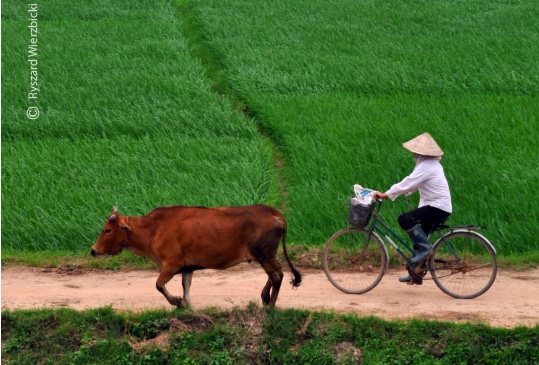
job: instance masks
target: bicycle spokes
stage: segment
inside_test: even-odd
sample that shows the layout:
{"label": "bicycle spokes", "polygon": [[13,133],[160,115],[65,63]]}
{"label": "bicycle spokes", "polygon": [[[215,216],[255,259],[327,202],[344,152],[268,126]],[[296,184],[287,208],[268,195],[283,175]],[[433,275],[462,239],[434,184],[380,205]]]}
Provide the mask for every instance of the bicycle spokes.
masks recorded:
{"label": "bicycle spokes", "polygon": [[482,294],[488,290],[493,283],[496,276],[497,266],[495,252],[489,242],[483,237],[475,232],[465,231],[455,231],[446,235],[435,244],[434,249],[434,255],[431,261],[431,272],[433,279],[438,287],[447,294],[456,298],[473,298]]}
{"label": "bicycle spokes", "polygon": [[387,252],[385,247],[378,239],[375,235],[369,234],[364,229],[348,228],[337,232],[329,239],[325,246],[323,254],[323,268],[330,282],[337,288],[345,293],[354,294],[359,294],[367,292],[376,286],[380,281],[385,271],[387,263]]}

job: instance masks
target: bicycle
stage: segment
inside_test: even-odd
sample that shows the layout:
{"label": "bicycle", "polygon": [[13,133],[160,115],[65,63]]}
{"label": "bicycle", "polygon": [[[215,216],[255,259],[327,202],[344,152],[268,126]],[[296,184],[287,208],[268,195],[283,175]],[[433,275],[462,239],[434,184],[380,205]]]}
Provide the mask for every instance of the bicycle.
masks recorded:
{"label": "bicycle", "polygon": [[[421,284],[426,272],[430,273],[437,287],[449,296],[460,299],[469,299],[478,297],[488,291],[494,282],[497,274],[496,250],[486,237],[475,231],[486,228],[475,225],[453,227],[445,225],[446,219],[434,224],[428,233],[429,243],[437,235],[431,254],[415,267],[410,260],[415,252],[412,246],[388,226],[380,217],[382,200],[374,200],[372,208],[372,219],[364,228],[350,226],[334,233],[325,244],[323,255],[323,269],[330,282],[338,289],[349,294],[363,294],[375,288],[381,281],[389,265],[389,253],[387,247],[388,242],[404,260],[412,281],[408,284]],[[401,247],[409,251],[410,255],[406,254]],[[399,241],[400,247],[390,236]]]}

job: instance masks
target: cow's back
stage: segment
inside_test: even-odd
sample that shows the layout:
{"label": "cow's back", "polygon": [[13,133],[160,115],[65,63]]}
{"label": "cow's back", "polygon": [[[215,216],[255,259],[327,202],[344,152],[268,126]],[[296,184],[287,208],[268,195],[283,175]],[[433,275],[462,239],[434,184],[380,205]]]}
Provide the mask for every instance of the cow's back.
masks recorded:
{"label": "cow's back", "polygon": [[246,206],[229,206],[211,208],[205,207],[177,206],[160,207],[155,209],[143,218],[150,224],[154,225],[162,230],[168,230],[179,224],[197,224],[214,225],[218,227],[234,226],[235,227],[252,224],[253,223],[269,229],[276,225],[286,225],[285,219],[281,213],[276,209],[267,205],[258,204]]}

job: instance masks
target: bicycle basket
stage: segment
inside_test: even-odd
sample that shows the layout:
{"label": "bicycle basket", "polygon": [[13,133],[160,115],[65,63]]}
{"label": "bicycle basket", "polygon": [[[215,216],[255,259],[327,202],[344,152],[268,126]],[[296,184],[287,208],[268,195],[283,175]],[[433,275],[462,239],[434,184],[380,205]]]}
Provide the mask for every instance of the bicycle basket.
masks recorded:
{"label": "bicycle basket", "polygon": [[351,200],[349,206],[348,217],[348,221],[350,225],[355,226],[353,227],[363,228],[368,225],[372,215],[374,206],[374,201],[371,205],[357,204],[353,204]]}

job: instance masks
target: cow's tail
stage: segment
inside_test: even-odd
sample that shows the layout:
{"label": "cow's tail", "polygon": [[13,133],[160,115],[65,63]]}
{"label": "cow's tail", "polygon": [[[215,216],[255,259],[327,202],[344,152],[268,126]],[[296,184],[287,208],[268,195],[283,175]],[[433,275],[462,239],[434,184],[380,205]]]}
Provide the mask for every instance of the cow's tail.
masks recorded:
{"label": "cow's tail", "polygon": [[288,256],[286,245],[286,235],[287,229],[286,222],[283,222],[283,231],[281,239],[282,241],[283,249],[283,253],[288,265],[294,276],[294,278],[289,282],[291,283],[293,287],[298,287],[301,283],[302,277],[300,273],[293,265]]}

